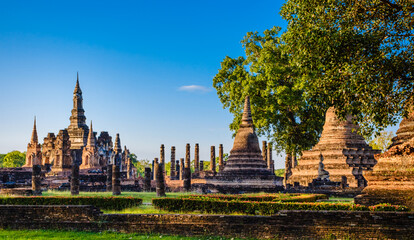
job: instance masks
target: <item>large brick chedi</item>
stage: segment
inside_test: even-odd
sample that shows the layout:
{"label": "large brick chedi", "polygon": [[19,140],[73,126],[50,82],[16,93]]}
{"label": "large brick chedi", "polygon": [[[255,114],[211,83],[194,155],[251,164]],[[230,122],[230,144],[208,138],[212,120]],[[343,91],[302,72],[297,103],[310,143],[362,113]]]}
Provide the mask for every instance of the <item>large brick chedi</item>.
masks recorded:
{"label": "large brick chedi", "polygon": [[360,196],[355,199],[356,202],[365,204],[372,205],[382,202],[407,205],[412,209],[414,209],[414,112],[413,110],[407,118],[403,119],[397,132],[397,136],[392,139],[392,143],[387,152],[376,156],[378,162],[371,172],[367,173],[365,176],[368,181],[368,187],[364,189],[365,196]]}
{"label": "large brick chedi", "polygon": [[224,166],[223,170],[219,172],[216,176],[208,180],[207,183],[215,185],[219,191],[226,192],[249,192],[272,191],[280,190],[282,183],[282,178],[275,176],[274,172],[268,169],[266,163],[263,159],[262,152],[259,146],[259,142],[256,134],[255,133],[253,121],[251,113],[249,96],[247,96],[245,100],[242,122],[236,135],[230,155]]}
{"label": "large brick chedi", "polygon": [[83,100],[82,93],[81,89],[79,85],[79,74],[77,74],[77,80],[74,92],[73,101],[73,108],[71,112],[70,120],[70,124],[67,130],[70,138],[71,144],[71,149],[80,149],[86,145],[89,131],[88,125],[87,127],[86,122],[86,118],[84,114],[85,112],[83,108]]}
{"label": "large brick chedi", "polygon": [[363,176],[363,171],[372,169],[376,162],[373,156],[381,151],[374,150],[365,142],[364,138],[357,133],[358,126],[352,123],[352,117],[348,116],[346,120],[342,121],[338,118],[333,107],[327,109],[323,130],[319,141],[311,150],[302,152],[302,156],[299,160],[299,165],[292,169],[292,175],[286,182],[293,185],[296,181],[302,185],[306,186],[318,177],[318,170],[321,154],[324,159],[325,170],[329,172],[329,179],[332,181],[341,182],[342,176],[346,176],[350,187],[366,187],[366,181]]}

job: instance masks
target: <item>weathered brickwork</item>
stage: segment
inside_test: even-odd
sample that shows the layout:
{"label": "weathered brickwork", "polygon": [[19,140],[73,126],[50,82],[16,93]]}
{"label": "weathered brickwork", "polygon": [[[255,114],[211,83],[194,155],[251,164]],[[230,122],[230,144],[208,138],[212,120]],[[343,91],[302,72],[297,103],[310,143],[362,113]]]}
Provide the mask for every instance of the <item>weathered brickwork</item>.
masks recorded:
{"label": "weathered brickwork", "polygon": [[414,239],[414,213],[378,212],[317,211],[282,211],[272,216],[206,215],[170,214],[103,214],[96,208],[92,206],[4,206],[0,207],[0,227],[15,229],[59,229],[97,231],[103,231],[107,230],[123,232],[155,233],[192,236],[208,235],[223,236],[227,237],[293,239],[318,239],[330,237],[353,239]]}

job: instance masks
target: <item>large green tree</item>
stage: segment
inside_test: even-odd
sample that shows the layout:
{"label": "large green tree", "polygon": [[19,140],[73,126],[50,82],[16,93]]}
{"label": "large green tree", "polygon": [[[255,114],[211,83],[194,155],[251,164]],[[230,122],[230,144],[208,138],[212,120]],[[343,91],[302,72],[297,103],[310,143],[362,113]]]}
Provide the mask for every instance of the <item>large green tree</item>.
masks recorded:
{"label": "large green tree", "polygon": [[234,116],[234,120],[230,125],[230,129],[236,131],[240,124],[245,96],[250,96],[253,119],[258,134],[266,136],[274,142],[274,146],[277,151],[284,151],[288,153],[297,153],[314,145],[322,129],[324,114],[327,108],[326,103],[319,101],[321,96],[308,92],[300,74],[300,69],[290,63],[290,56],[285,51],[284,46],[278,36],[280,28],[275,27],[269,30],[264,31],[263,35],[253,32],[248,33],[242,41],[246,57],[241,56],[236,58],[226,57],[221,63],[221,68],[213,80],[213,84],[222,103]]}
{"label": "large green tree", "polygon": [[413,100],[414,78],[414,0],[327,0],[323,1],[307,0],[288,0],[281,9],[281,16],[288,21],[288,27],[282,38],[284,42],[286,53],[290,55],[291,64],[300,68],[303,84],[313,94],[319,93],[322,101],[332,103],[341,117],[345,117],[346,113],[351,113],[360,124],[365,135],[369,135],[374,130],[380,130],[390,124],[395,124],[400,116],[406,116],[409,107]]}
{"label": "large green tree", "polygon": [[25,152],[15,151],[14,151],[7,153],[4,157],[2,167],[20,167],[24,165],[25,164],[26,154]]}

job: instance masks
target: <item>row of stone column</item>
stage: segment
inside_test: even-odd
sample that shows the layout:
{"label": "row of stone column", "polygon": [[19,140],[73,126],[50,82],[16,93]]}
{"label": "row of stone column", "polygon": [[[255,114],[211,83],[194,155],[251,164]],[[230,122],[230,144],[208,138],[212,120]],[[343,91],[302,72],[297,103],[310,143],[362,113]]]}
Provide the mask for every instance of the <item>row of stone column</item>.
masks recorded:
{"label": "row of stone column", "polygon": [[262,141],[262,155],[263,159],[266,163],[267,167],[267,169],[273,172],[274,172],[274,161],[272,158],[272,144],[270,143],[265,142],[267,141]]}
{"label": "row of stone column", "polygon": [[[184,172],[188,165],[189,170],[191,166],[191,162],[190,151],[191,151],[190,144],[186,144],[186,150],[185,159],[180,157],[180,160],[175,160],[176,158],[175,150],[176,150],[175,146],[171,146],[170,173],[170,178],[175,179],[184,180]],[[199,155],[199,143],[195,144],[194,168],[194,172],[196,173],[204,170],[204,161],[200,160]],[[210,169],[215,175],[216,171],[216,157],[215,146],[211,146],[210,155]],[[219,171],[223,170],[224,166],[223,150],[223,146],[221,143],[219,146],[219,157],[218,161]],[[160,148],[160,160],[159,164],[163,165],[163,169],[165,169],[165,148],[163,143]],[[155,175],[154,166],[155,160],[152,164],[153,166],[153,171],[152,173],[154,181],[155,179]]]}

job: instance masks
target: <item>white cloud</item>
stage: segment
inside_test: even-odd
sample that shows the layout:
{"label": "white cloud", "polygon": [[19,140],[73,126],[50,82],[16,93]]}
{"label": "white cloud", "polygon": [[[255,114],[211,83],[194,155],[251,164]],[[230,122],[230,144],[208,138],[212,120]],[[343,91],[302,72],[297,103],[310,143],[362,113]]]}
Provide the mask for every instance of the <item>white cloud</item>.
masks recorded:
{"label": "white cloud", "polygon": [[211,89],[203,86],[197,85],[190,85],[186,86],[183,86],[179,87],[179,91],[196,92],[207,92],[211,91]]}

